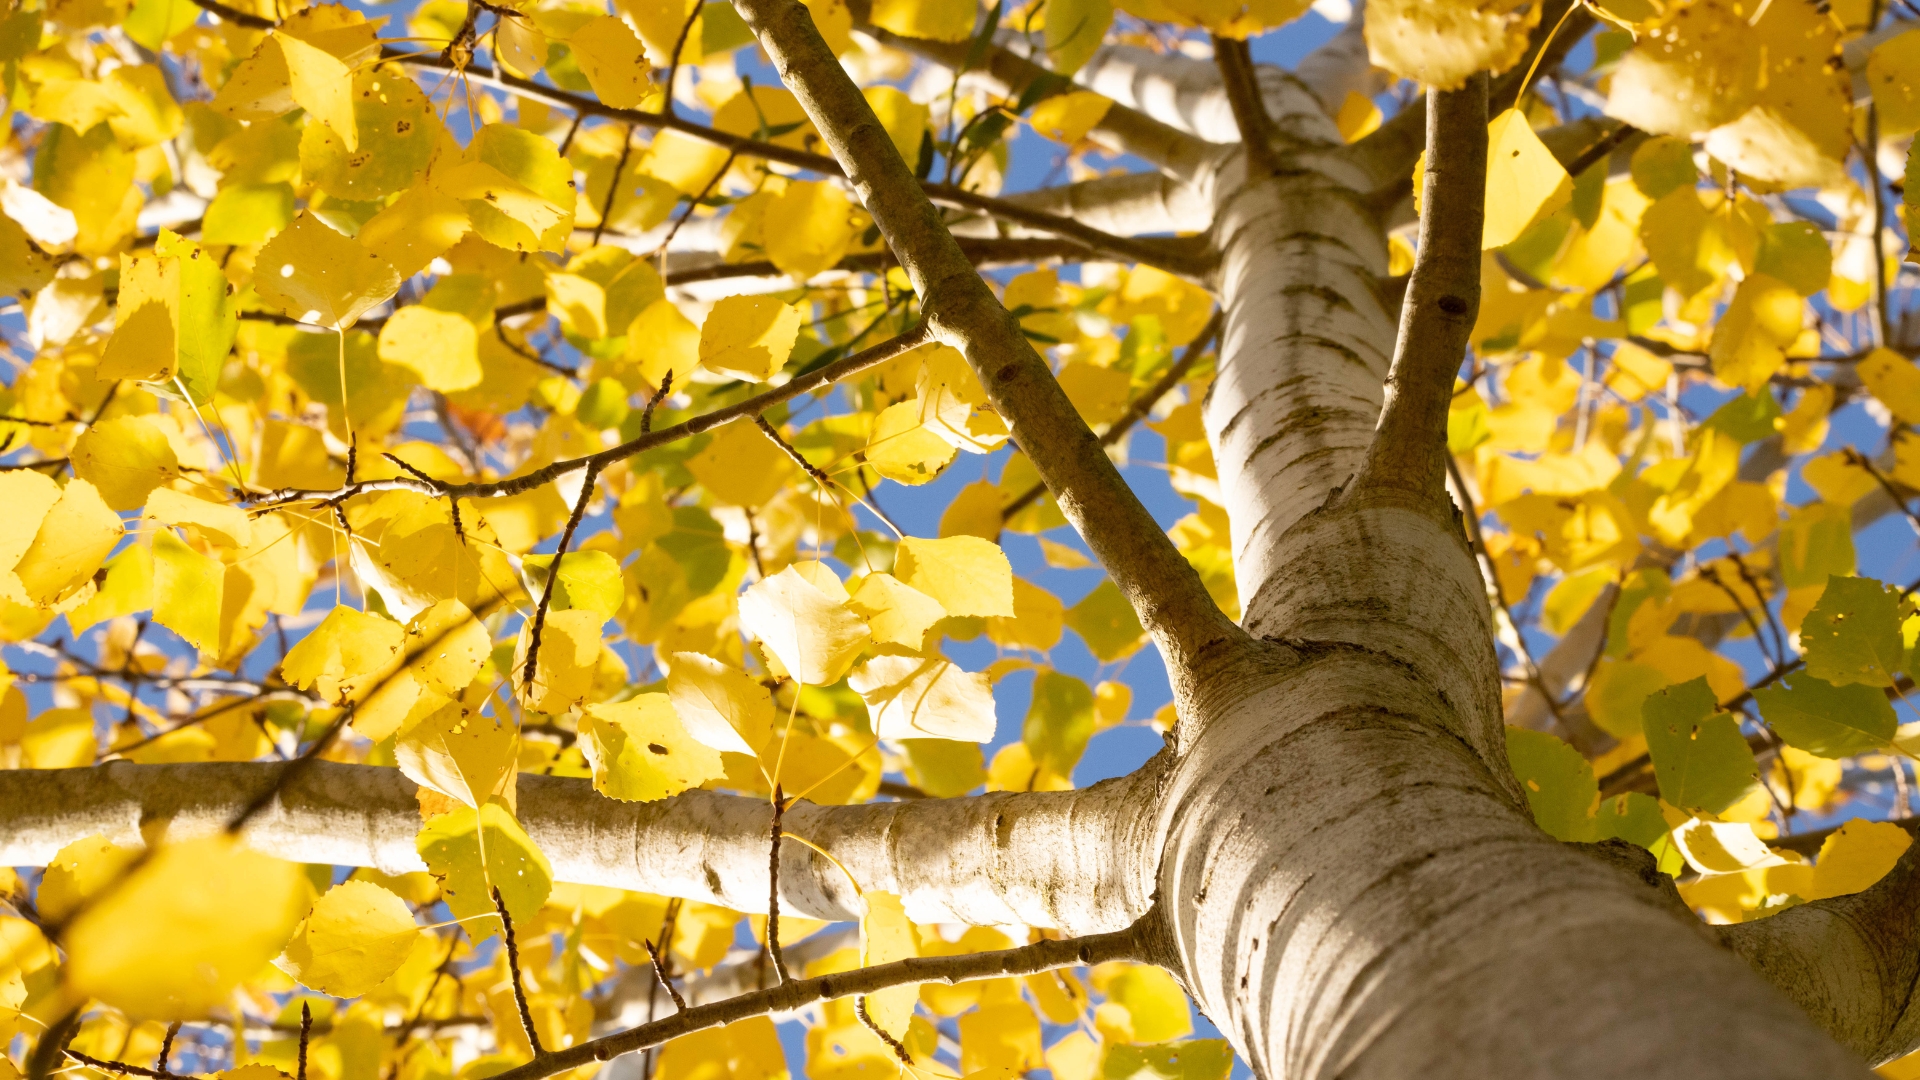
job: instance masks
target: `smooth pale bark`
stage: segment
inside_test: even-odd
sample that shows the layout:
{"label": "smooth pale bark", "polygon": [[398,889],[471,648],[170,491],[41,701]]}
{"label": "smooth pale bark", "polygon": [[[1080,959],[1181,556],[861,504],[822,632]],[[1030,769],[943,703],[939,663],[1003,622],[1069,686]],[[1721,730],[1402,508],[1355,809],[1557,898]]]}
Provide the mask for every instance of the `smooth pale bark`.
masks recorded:
{"label": "smooth pale bark", "polygon": [[[1076,932],[1118,929],[1160,901],[1169,936],[1157,952],[1262,1077],[1769,1078],[1863,1075],[1857,1052],[1892,1056],[1920,1040],[1909,1017],[1915,896],[1908,878],[1717,936],[1682,909],[1642,852],[1558,843],[1537,830],[1506,762],[1491,613],[1461,527],[1431,481],[1356,483],[1375,444],[1396,319],[1375,285],[1385,268],[1385,237],[1361,198],[1385,177],[1403,179],[1419,144],[1402,121],[1360,151],[1341,147],[1323,110],[1271,101],[1290,169],[1249,184],[1233,155],[1130,109],[1114,121],[1212,205],[1226,333],[1205,418],[1232,532],[1248,637],[1195,600],[1196,582],[1110,469],[1004,311],[991,299],[796,2],[741,0],[741,7],[915,282],[938,335],[961,346],[1066,510],[1153,630],[1173,677],[1180,717],[1168,753],[1128,780],[1071,793],[794,810],[788,828],[834,852],[863,885],[902,892],[916,918],[1051,924]],[[639,808],[613,803],[530,776],[522,781],[521,814],[560,872],[757,910],[766,903],[765,804],[701,793]],[[137,766],[0,776],[0,818],[35,862],[54,840],[172,815],[177,829],[226,817],[167,803],[206,798],[220,771],[274,766]],[[262,816],[258,842],[315,862],[407,855],[417,818],[390,770],[360,770],[355,784],[387,784],[386,802],[332,795],[304,821],[290,808]],[[846,918],[852,890],[824,858],[783,849],[781,902],[800,914]],[[1394,452],[1438,444],[1430,410],[1412,409]],[[991,76],[1010,89],[1032,78],[1033,65],[995,50]],[[144,791],[88,795],[137,774],[166,778]],[[1431,392],[1439,361],[1396,369]],[[258,787],[229,792],[229,809]]]}
{"label": "smooth pale bark", "polygon": [[[863,887],[897,893],[917,921],[1057,927],[1074,935],[1119,930],[1136,921],[1151,905],[1151,867],[1144,859],[1113,856],[1144,847],[1152,770],[1071,793],[995,793],[969,799],[920,800],[852,806],[797,804],[785,814],[785,831],[834,853],[845,873],[796,842],[782,846],[782,912],[825,920],[858,919],[864,909],[847,873]],[[653,803],[624,803],[601,796],[585,780],[528,774],[518,779],[518,819],[549,860],[556,879],[701,900],[741,911],[765,912],[769,894],[767,842],[771,808],[761,800],[695,790]],[[140,845],[149,833],[180,839],[219,833],[241,807],[276,781],[281,763],[142,765],[119,761],[87,769],[0,771],[0,866],[44,865],[65,845],[96,834],[123,845]],[[377,868],[389,874],[425,870],[414,845],[422,820],[414,783],[396,769],[321,761],[294,778],[243,833],[249,845],[292,861]]]}

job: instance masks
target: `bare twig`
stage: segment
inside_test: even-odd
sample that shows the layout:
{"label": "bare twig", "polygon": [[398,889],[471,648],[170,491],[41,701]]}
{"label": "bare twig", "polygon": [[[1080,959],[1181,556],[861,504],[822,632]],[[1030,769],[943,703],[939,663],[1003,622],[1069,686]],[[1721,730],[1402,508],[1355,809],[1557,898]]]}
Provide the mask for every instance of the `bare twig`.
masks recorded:
{"label": "bare twig", "polygon": [[519,494],[539,488],[565,474],[590,466],[601,468],[659,446],[697,435],[738,419],[750,417],[783,402],[821,388],[892,359],[929,339],[923,323],[896,337],[797,377],[783,385],[662,430],[648,433],[600,453],[558,461],[518,477],[500,481],[452,485],[440,483],[429,484],[409,478],[388,478],[328,491],[281,491],[261,503],[256,512],[295,502],[329,502],[384,490],[409,490],[448,498],[481,498]]}
{"label": "bare twig", "polygon": [[683,1011],[688,1007],[685,998],[673,984],[664,964],[661,947],[655,945],[652,941],[643,939],[642,943],[649,955],[652,971],[660,987],[664,988],[674,1002],[678,1011]]}
{"label": "bare twig", "polygon": [[308,1054],[312,1024],[312,1016],[309,1003],[303,1000],[301,1006],[301,1018],[297,1051],[297,1067],[296,1080],[307,1080],[308,1064]]}
{"label": "bare twig", "polygon": [[661,384],[654,394],[650,397],[643,411],[641,423],[641,431],[643,435],[651,432],[653,416],[658,405],[670,394],[673,382],[673,372],[670,367],[662,378]]}
{"label": "bare twig", "polygon": [[1248,45],[1244,39],[1228,38],[1215,34],[1212,40],[1217,68],[1244,147],[1250,178],[1275,175],[1279,164],[1270,142],[1273,124],[1265,109]]}
{"label": "bare twig", "polygon": [[950,984],[979,979],[1026,975],[1058,968],[1120,960],[1147,960],[1161,915],[1156,909],[1126,930],[1074,939],[1051,939],[1008,950],[941,957],[916,957],[888,964],[791,981],[708,1005],[698,1005],[664,1018],[559,1050],[500,1074],[493,1080],[536,1080],[626,1053],[646,1049],[680,1036],[756,1016],[792,1011],[816,1002],[869,993],[895,986],[931,982]]}
{"label": "bare twig", "polygon": [[502,922],[504,938],[508,955],[509,974],[524,1033],[529,1043],[536,1062],[546,1055],[534,1025],[522,980],[516,937],[511,917],[498,887],[493,887],[492,896],[498,916]]}
{"label": "bare twig", "polygon": [[912,1068],[914,1063],[910,1054],[902,1043],[878,1024],[871,1016],[867,1005],[868,995],[855,996],[854,1003],[856,1015],[863,1025],[886,1045],[903,1065]]}
{"label": "bare twig", "polygon": [[786,804],[781,786],[776,779],[772,796],[772,813],[770,853],[769,858],[770,893],[766,927],[766,945],[780,984],[792,981],[778,944],[780,896],[779,876],[783,829],[783,820]]}
{"label": "bare twig", "polygon": [[589,463],[586,470],[580,494],[572,509],[561,536],[556,554],[549,565],[547,578],[536,609],[530,632],[527,654],[523,670],[523,679],[530,695],[536,681],[537,661],[546,619],[565,555],[570,547],[574,535],[595,492],[595,486],[601,465]]}

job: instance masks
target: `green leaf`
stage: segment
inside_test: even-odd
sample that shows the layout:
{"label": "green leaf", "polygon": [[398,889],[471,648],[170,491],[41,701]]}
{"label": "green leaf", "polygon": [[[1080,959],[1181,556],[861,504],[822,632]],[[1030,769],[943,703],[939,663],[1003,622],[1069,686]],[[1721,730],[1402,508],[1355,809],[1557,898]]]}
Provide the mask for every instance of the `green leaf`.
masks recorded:
{"label": "green leaf", "polygon": [[1889,688],[1903,662],[1903,643],[1900,631],[1900,595],[1871,578],[1830,576],[1825,592],[1804,621],[1800,636],[1809,674],[1838,686],[1857,684]]}
{"label": "green leaf", "polygon": [[1815,223],[1804,221],[1789,221],[1772,224],[1762,234],[1755,270],[1785,282],[1803,296],[1810,296],[1827,287],[1832,274],[1832,252],[1824,235]]}
{"label": "green leaf", "polygon": [[1224,1080],[1232,1069],[1233,1055],[1226,1042],[1219,1039],[1195,1039],[1148,1046],[1112,1045],[1107,1051],[1102,1065],[1101,1080]]}
{"label": "green leaf", "polygon": [[[178,311],[177,342],[178,356],[177,379],[195,405],[210,404],[237,335],[238,315],[229,298],[230,283],[217,261],[196,244],[164,229],[155,247],[159,256],[180,258],[180,301]],[[290,215],[292,198],[289,191],[287,206]]]}
{"label": "green leaf", "polygon": [[1750,443],[1776,434],[1775,422],[1781,415],[1779,405],[1768,388],[1763,387],[1758,393],[1739,395],[1718,408],[1705,422],[1705,426],[1717,429],[1741,443]]}
{"label": "green leaf", "polygon": [[1732,716],[1718,712],[1716,699],[1704,676],[1650,695],[1643,706],[1644,728],[1662,800],[1685,810],[1718,813],[1743,798],[1758,779],[1758,767],[1751,750]]}
{"label": "green leaf", "polygon": [[477,941],[501,931],[497,916],[480,918],[496,911],[490,891],[498,887],[510,916],[518,923],[532,918],[539,912],[552,888],[552,871],[548,862],[502,801],[497,796],[477,810],[466,806],[430,819],[419,832],[415,847],[431,873],[442,880],[444,897],[455,917],[466,921],[467,932]]}
{"label": "green leaf", "polygon": [[1032,698],[1023,729],[1023,738],[1036,763],[1062,777],[1068,777],[1084,752],[1095,725],[1094,696],[1087,684],[1078,678],[1049,669],[1035,676]]}
{"label": "green leaf", "polygon": [[1672,839],[1671,830],[1655,797],[1638,792],[1631,792],[1602,801],[1595,818],[1598,840],[1619,839],[1643,847],[1655,856],[1659,870],[1672,876],[1678,874],[1685,866],[1684,855]]}
{"label": "green leaf", "polygon": [[1787,677],[1785,687],[1767,687],[1754,691],[1754,697],[1767,724],[1788,744],[1822,757],[1837,759],[1889,746],[1898,723],[1893,707],[1881,689],[1867,685],[1836,686],[1803,671]]}
{"label": "green leaf", "polygon": [[[612,619],[624,602],[625,590],[619,563],[608,553],[601,551],[572,551],[561,562],[549,610],[589,609]],[[555,559],[552,555],[529,556],[523,560],[535,599],[545,587],[549,568]]]}
{"label": "green leaf", "polygon": [[1551,734],[1509,726],[1506,730],[1507,751],[1510,765],[1525,791],[1536,823],[1549,834],[1562,841],[1592,841],[1598,839],[1594,810],[1600,795],[1592,766],[1575,748]]}
{"label": "green leaf", "polygon": [[1066,613],[1065,623],[1080,634],[1096,658],[1105,663],[1111,663],[1130,655],[1145,643],[1145,633],[1130,605],[1110,579],[1104,581]]}

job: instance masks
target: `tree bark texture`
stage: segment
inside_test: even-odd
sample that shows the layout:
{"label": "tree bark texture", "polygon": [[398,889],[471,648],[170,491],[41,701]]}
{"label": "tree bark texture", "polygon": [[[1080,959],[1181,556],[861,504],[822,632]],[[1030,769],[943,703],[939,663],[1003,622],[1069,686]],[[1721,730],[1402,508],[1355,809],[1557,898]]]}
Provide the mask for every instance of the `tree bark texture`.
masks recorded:
{"label": "tree bark texture", "polygon": [[[1208,224],[1225,327],[1204,419],[1231,525],[1243,621],[1228,623],[1131,492],[961,249],[797,0],[738,0],[737,6],[810,116],[919,293],[931,332],[962,350],[1066,513],[1141,614],[1171,671],[1179,717],[1167,751],[1130,777],[1078,791],[789,810],[784,828],[834,853],[846,873],[796,843],[782,848],[782,910],[825,920],[857,917],[852,885],[898,892],[915,920],[1047,926],[1078,934],[1121,930],[1155,909],[1167,920],[1155,951],[1260,1076],[1285,1079],[1838,1078],[1920,1046],[1920,1020],[1908,1008],[1920,970],[1920,861],[1913,853],[1875,889],[1716,934],[1694,918],[1638,848],[1560,844],[1536,829],[1507,762],[1493,623],[1483,580],[1443,481],[1445,408],[1477,299],[1486,84],[1432,99],[1377,139],[1345,147],[1327,113],[1372,78],[1350,32],[1293,75],[1262,70],[1256,79],[1285,168],[1248,179],[1230,106],[1211,65],[1110,46],[1076,76],[1117,102],[1092,137],[1148,160],[1161,174],[1104,180],[1016,198],[1121,233]],[[645,805],[600,799],[584,782],[521,777],[519,814],[561,878],[703,900],[750,912],[767,907],[766,804],[700,791]],[[128,841],[165,823],[174,836],[212,830],[270,781],[275,765],[116,765],[84,770],[0,773],[0,861],[28,865],[93,832]],[[251,843],[299,861],[418,870],[414,789],[396,770],[320,764],[248,828]],[[1383,292],[1387,239],[1367,200],[1385,178],[1406,178],[1419,149],[1415,119],[1433,144],[1420,255],[1403,310]],[[1042,69],[1007,47],[969,77],[1014,94]],[[957,67],[968,49],[875,35]]]}

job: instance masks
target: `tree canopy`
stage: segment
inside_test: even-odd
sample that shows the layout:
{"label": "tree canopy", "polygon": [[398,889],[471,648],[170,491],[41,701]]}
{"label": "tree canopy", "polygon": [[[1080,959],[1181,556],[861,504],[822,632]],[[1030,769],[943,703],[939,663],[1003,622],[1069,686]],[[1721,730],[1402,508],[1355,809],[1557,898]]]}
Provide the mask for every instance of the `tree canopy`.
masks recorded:
{"label": "tree canopy", "polygon": [[[0,1077],[220,1074],[230,1080],[527,1080],[569,1072],[662,1080],[1051,1075],[1055,1080],[1224,1079],[1240,1034],[1210,1029],[1190,1004],[1121,872],[1049,878],[998,856],[1030,806],[1060,864],[1133,840],[1075,815],[1133,789],[1089,783],[1180,752],[1190,676],[1234,624],[1293,649],[1266,584],[1281,534],[1356,491],[1446,492],[1496,636],[1506,763],[1539,828],[1561,842],[1632,844],[1706,922],[1744,925],[1873,888],[1912,848],[1920,635],[1920,325],[1910,307],[1908,149],[1920,124],[1920,8],[1871,0],[994,0],[430,0],[394,5],[261,0],[15,0],[0,22],[7,141],[0,169],[0,733],[0,931]],[[1275,226],[1239,194],[1298,181],[1326,220]],[[1393,366],[1346,343],[1365,320],[1402,326]],[[911,847],[980,834],[1003,845],[928,868]],[[1228,359],[1270,345],[1310,360],[1250,379]],[[1325,400],[1282,405],[1297,382]]]}

